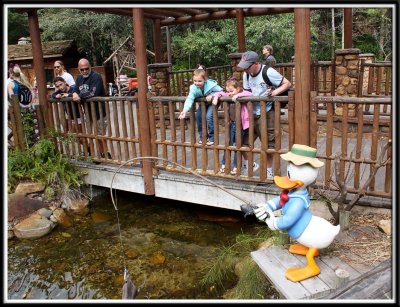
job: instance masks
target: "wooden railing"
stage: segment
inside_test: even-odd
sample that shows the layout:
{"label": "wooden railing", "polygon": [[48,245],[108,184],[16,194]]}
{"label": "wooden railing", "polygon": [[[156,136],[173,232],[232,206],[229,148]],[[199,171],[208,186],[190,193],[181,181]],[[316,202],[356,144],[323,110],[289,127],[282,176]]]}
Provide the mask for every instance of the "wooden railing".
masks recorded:
{"label": "wooden railing", "polygon": [[[239,180],[264,183],[273,181],[266,178],[266,159],[268,153],[274,156],[274,175],[285,175],[287,162],[280,159],[280,154],[288,151],[294,142],[296,132],[294,125],[294,94],[292,90],[289,96],[273,97],[275,112],[275,146],[269,149],[266,128],[267,118],[265,110],[268,97],[249,97],[241,98],[235,104],[237,131],[236,145],[229,146],[229,108],[230,98],[221,98],[221,107],[212,106],[214,115],[215,143],[209,146],[205,145],[206,125],[203,125],[203,142],[199,145],[195,110],[199,105],[203,106],[202,118],[205,124],[205,107],[206,101],[202,98],[195,101],[196,107],[189,111],[186,119],[178,119],[179,112],[183,107],[185,96],[161,96],[149,98],[148,102],[150,139],[152,156],[167,159],[207,176],[215,176],[230,180]],[[332,96],[312,97],[310,132],[311,146],[318,148],[318,157],[326,163],[315,185],[323,190],[337,191],[337,181],[334,175],[334,164],[339,163],[339,175],[349,193],[357,193],[361,191],[369,175],[377,165],[380,152],[385,144],[390,143],[386,159],[391,157],[391,118],[380,115],[379,108],[392,102],[390,98],[347,98]],[[70,121],[74,111],[67,107],[66,113],[62,105],[71,99],[66,97],[60,101],[52,100],[55,129],[62,134],[72,134],[75,138],[74,142],[68,145],[58,138],[58,146],[62,152],[74,158],[87,159],[94,161],[121,164],[140,155],[141,142],[150,142],[140,138],[138,126],[140,121],[136,97],[121,97],[93,98],[78,109],[83,121]],[[242,146],[240,107],[240,101],[247,101],[250,117],[250,141],[253,137],[254,119],[252,110],[254,101],[260,101],[262,130],[265,131],[260,138],[246,146]],[[365,193],[372,196],[391,198],[391,161],[378,170],[375,180],[370,180]],[[106,119],[106,127],[99,129],[88,120],[87,114],[95,115],[95,104],[105,104],[104,110],[100,112],[100,118]],[[354,119],[346,115],[348,104],[356,104],[360,110],[365,104],[373,105],[374,113],[372,117],[359,111]],[[248,153],[249,166],[255,161],[261,166],[254,174],[251,167],[247,176],[241,175],[242,156],[244,152]],[[153,164],[155,168],[177,173],[186,172],[182,169],[164,161]],[[233,152],[237,152],[238,175],[229,175]],[[335,103],[343,103],[345,112],[343,116],[335,116],[333,111]],[[227,171],[221,175],[219,171],[222,155],[225,151]],[[315,106],[322,103],[327,105],[326,114],[317,114]],[[105,151],[111,153],[111,159],[99,154],[99,143],[105,147]],[[281,109],[280,104],[288,101],[288,109]],[[130,164],[139,166],[137,161]]]}
{"label": "wooden railing", "polygon": [[[365,98],[334,96],[328,97],[318,96],[313,92],[310,118],[312,127],[311,132],[311,146],[318,148],[318,157],[325,161],[324,172],[324,177],[316,184],[324,190],[340,191],[342,184],[348,192],[390,198],[392,194],[391,188],[392,172],[392,142],[391,138],[392,132],[392,116],[383,114],[381,110],[386,106],[390,106],[393,100],[389,97],[383,98]],[[334,111],[336,102],[343,105],[343,116],[335,116]],[[324,103],[327,107],[326,114],[316,113],[318,103]],[[356,117],[348,117],[348,109],[351,104],[356,105]],[[373,109],[372,115],[366,114],[363,110],[367,104]],[[370,176],[377,169],[376,176]]]}
{"label": "wooden railing", "polygon": [[[362,59],[360,67],[360,72],[358,82],[361,86],[359,86],[358,91],[358,97],[371,97],[384,96],[388,97],[392,95],[392,62],[386,62],[366,63],[364,59]],[[384,105],[381,111],[382,112],[388,115],[388,114],[392,113],[392,109],[390,105]],[[366,104],[364,110],[364,112],[372,114],[370,110],[370,105]]]}
{"label": "wooden railing", "polygon": [[[199,137],[195,117],[196,108],[192,108],[189,112],[188,118],[179,120],[177,109],[182,109],[186,97],[153,97],[148,100],[152,105],[150,119],[160,119],[158,120],[151,120],[152,148],[153,155],[179,163],[186,167],[211,176],[222,176],[230,178],[238,178],[251,181],[266,181],[266,155],[271,154],[276,157],[274,166],[276,173],[280,172],[279,154],[288,151],[289,145],[293,143],[292,139],[286,132],[280,133],[282,122],[288,123],[287,119],[287,113],[281,114],[280,104],[289,101],[289,108],[293,107],[294,97],[273,97],[275,112],[275,149],[267,149],[268,145],[266,124],[267,120],[266,113],[266,101],[272,99],[268,97],[253,97],[239,98],[235,105],[236,131],[236,146],[229,146],[229,105],[231,98],[221,98],[222,110],[218,111],[217,107],[213,105],[214,135],[214,145],[206,146],[206,127],[204,123],[202,133],[203,137],[201,145],[197,142]],[[252,140],[254,126],[253,101],[261,101],[261,121],[264,133],[256,142],[250,141],[249,146],[242,146],[241,123],[240,113],[241,101],[247,101],[250,117],[250,140]],[[248,154],[248,164],[252,165],[254,160],[260,164],[260,171],[255,175],[250,167],[247,177],[240,177],[242,156],[243,151]],[[238,175],[234,176],[229,175],[231,158],[235,151],[238,155]],[[202,106],[202,120],[205,124],[205,106],[206,102],[204,98],[196,99],[196,106]],[[225,150],[226,156],[226,174],[219,173],[221,157]],[[175,171],[179,172],[184,170],[170,166]],[[290,122],[288,130],[294,130]],[[159,163],[158,167],[164,167],[165,163]]]}

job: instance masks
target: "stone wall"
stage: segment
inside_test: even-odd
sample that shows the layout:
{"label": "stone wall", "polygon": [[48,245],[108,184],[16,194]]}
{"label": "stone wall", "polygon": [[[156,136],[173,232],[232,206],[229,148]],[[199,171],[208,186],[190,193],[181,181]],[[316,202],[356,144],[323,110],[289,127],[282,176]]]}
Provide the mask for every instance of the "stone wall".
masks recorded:
{"label": "stone wall", "polygon": [[158,63],[154,64],[149,64],[148,66],[148,70],[151,77],[151,85],[152,89],[151,92],[156,96],[168,96],[169,94],[168,88],[169,86],[169,82],[168,78],[169,78],[168,72],[170,71],[172,67],[172,63]]}
{"label": "stone wall", "polygon": [[[335,91],[337,96],[343,96],[356,97],[358,93],[358,85],[359,63],[359,58],[360,50],[355,48],[350,49],[339,49],[335,51]],[[348,116],[355,116],[355,112],[356,104],[348,104]],[[335,113],[337,115],[343,115],[343,105],[338,103],[336,104]]]}

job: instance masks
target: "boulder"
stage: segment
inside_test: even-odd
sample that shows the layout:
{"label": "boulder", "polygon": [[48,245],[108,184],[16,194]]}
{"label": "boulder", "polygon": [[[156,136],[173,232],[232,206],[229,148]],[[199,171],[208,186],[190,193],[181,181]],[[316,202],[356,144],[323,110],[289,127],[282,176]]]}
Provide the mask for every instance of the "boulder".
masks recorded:
{"label": "boulder", "polygon": [[65,227],[69,227],[72,226],[72,219],[67,215],[63,209],[59,208],[58,208],[54,210],[51,219],[52,221],[54,217],[55,222],[56,221],[61,225]]}
{"label": "boulder", "polygon": [[14,193],[26,195],[28,194],[40,192],[44,191],[45,187],[43,184],[34,182],[21,182],[23,183],[19,183]]}
{"label": "boulder", "polygon": [[66,198],[64,201],[64,207],[67,208],[68,211],[74,214],[85,216],[89,211],[89,207],[88,209],[89,201],[86,199],[74,199]]}
{"label": "boulder", "polygon": [[26,197],[25,194],[19,193],[8,194],[8,220],[9,222],[13,221],[18,220],[31,214],[37,210],[41,208],[46,208],[47,206],[45,203],[39,200]]}
{"label": "boulder", "polygon": [[14,229],[13,229],[15,236],[21,239],[36,239],[41,237],[47,234],[54,228],[56,224],[44,217],[37,213],[34,213],[14,226]]}
{"label": "boulder", "polygon": [[391,220],[380,220],[378,224],[378,228],[383,232],[388,235],[391,235]]}

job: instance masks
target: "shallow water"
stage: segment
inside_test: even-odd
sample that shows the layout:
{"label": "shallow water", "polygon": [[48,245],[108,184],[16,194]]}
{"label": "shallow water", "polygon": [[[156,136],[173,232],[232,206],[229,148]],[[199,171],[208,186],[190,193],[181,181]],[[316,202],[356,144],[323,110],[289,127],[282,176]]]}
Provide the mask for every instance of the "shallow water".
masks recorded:
{"label": "shallow water", "polygon": [[[118,192],[117,199],[118,213],[121,230],[121,237],[118,229],[117,216],[109,194],[94,199],[86,216],[73,216],[73,226],[65,229],[59,225],[47,236],[31,241],[14,238],[8,241],[8,299],[121,299],[124,267],[128,269],[134,284],[141,289],[136,299],[222,299],[223,292],[215,287],[202,287],[199,283],[205,272],[206,265],[212,261],[219,252],[219,248],[232,244],[239,233],[255,231],[255,222],[243,219],[240,212],[221,210],[211,207],[197,206],[186,203],[129,193]],[[239,217],[238,221],[220,223],[201,220],[197,213],[204,211],[222,216]],[[226,285],[227,290],[234,285]]]}

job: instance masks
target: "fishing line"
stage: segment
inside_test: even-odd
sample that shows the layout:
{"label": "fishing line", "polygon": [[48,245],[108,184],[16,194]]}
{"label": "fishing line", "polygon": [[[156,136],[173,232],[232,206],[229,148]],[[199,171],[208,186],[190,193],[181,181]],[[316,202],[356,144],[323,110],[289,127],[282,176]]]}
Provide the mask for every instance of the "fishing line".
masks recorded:
{"label": "fishing line", "polygon": [[229,194],[238,199],[244,203],[251,205],[247,200],[243,199],[234,193],[222,186],[188,168],[177,163],[164,158],[146,156],[144,157],[138,157],[130,159],[121,164],[114,173],[111,181],[110,188],[111,199],[114,207],[116,211],[118,227],[120,240],[121,250],[123,260],[124,268],[124,281],[128,273],[126,266],[124,251],[123,247],[122,236],[119,219],[118,210],[116,203],[114,200],[112,185],[115,177],[121,168],[127,164],[136,160],[148,160],[152,161],[157,160],[166,162],[175,166],[179,167],[192,174],[201,178],[205,181],[219,188]]}

